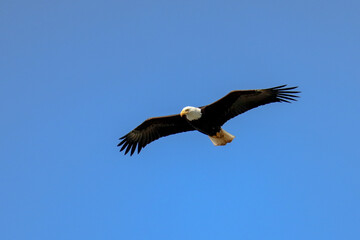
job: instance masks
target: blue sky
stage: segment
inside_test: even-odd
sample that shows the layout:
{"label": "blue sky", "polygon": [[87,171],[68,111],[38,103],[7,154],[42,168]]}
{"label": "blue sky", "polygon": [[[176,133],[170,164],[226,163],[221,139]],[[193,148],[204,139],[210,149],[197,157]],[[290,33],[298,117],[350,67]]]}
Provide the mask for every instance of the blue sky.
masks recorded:
{"label": "blue sky", "polygon": [[[36,239],[124,239],[128,240],[169,239],[349,239],[360,239],[360,151],[359,144],[360,30],[360,1],[262,1],[119,1],[105,0],[75,1],[3,0],[0,4],[0,104],[1,115],[0,162],[0,238],[5,240]],[[199,106],[211,103],[234,89],[251,89],[272,87],[283,84],[298,85],[302,91],[300,101],[292,104],[271,104],[251,111],[228,122],[223,128],[237,137],[227,147],[214,147],[207,136],[193,132],[166,137],[150,144],[139,155],[125,156],[116,149],[118,139],[149,117],[179,113],[185,105]]]}

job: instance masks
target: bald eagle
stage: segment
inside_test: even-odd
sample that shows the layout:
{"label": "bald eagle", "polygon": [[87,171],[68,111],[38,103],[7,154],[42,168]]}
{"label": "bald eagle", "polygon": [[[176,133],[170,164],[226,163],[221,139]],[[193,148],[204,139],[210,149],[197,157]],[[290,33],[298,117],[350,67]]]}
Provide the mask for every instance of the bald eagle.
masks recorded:
{"label": "bald eagle", "polygon": [[187,106],[178,114],[159,117],[149,118],[133,130],[124,136],[120,138],[121,142],[118,145],[121,151],[125,150],[125,156],[131,149],[130,156],[134,153],[137,147],[138,154],[148,144],[162,137],[183,132],[192,131],[196,130],[204,134],[208,135],[210,139],[215,146],[223,146],[232,141],[235,137],[221,128],[223,124],[232,118],[249,110],[265,104],[276,102],[286,102],[295,101],[298,96],[293,94],[301,93],[298,91],[292,91],[298,87],[290,87],[286,88],[287,85],[284,85],[266,89],[244,90],[238,90],[232,91],[224,97],[209,105],[198,107]]}

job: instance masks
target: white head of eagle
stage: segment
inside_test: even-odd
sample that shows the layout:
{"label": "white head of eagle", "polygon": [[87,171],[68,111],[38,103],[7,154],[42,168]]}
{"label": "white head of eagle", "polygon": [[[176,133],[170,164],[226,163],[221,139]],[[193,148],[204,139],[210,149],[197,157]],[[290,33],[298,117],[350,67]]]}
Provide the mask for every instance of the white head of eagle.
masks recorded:
{"label": "white head of eagle", "polygon": [[180,114],[181,117],[185,115],[188,120],[191,121],[200,119],[202,115],[201,110],[200,108],[190,106],[186,106],[188,107],[183,108]]}

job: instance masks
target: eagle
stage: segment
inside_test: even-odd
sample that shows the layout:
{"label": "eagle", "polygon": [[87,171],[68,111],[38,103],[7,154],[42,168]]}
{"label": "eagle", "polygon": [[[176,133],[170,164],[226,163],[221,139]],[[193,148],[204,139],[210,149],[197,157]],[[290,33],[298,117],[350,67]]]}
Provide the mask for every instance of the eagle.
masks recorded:
{"label": "eagle", "polygon": [[174,134],[196,130],[204,134],[208,135],[210,139],[215,146],[222,146],[231,142],[236,137],[221,128],[227,121],[249,110],[259,106],[275,102],[284,102],[289,103],[299,97],[298,95],[299,91],[293,91],[298,87],[285,87],[288,85],[283,85],[271,88],[248,90],[236,90],[232,91],[222,98],[208,105],[200,107],[196,107],[188,106],[183,108],[179,114],[150,118],[145,121],[127,134],[119,139],[121,142],[116,146],[121,147],[120,152],[125,150],[125,156],[129,151],[131,157],[137,149],[138,154],[148,144],[162,137]]}

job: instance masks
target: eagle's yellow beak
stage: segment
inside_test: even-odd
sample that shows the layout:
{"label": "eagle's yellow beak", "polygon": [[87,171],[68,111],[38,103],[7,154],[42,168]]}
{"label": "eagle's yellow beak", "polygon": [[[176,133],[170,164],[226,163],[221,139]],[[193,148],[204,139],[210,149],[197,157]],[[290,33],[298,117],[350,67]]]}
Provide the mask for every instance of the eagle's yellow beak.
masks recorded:
{"label": "eagle's yellow beak", "polygon": [[185,115],[186,115],[187,112],[183,110],[180,112],[180,116],[183,117]]}

